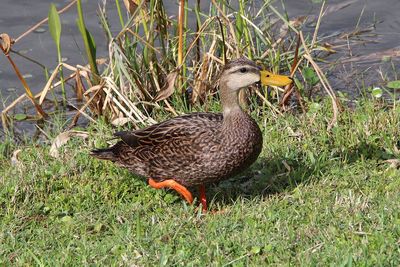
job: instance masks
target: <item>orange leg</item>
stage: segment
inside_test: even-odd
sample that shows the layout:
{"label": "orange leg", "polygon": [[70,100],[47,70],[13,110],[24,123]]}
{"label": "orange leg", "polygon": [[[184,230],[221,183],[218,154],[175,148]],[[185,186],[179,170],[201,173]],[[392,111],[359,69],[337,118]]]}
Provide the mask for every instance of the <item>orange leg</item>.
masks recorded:
{"label": "orange leg", "polygon": [[162,181],[163,182],[157,182],[155,181],[151,178],[149,178],[148,182],[151,187],[158,189],[165,188],[165,187],[170,188],[175,190],[184,197],[186,201],[190,204],[194,203],[193,202],[193,198],[191,193],[183,186],[177,182],[171,179]]}
{"label": "orange leg", "polygon": [[205,211],[207,210],[207,206],[206,193],[205,187],[204,185],[200,185],[199,189],[200,195],[200,201],[202,205],[202,210]]}

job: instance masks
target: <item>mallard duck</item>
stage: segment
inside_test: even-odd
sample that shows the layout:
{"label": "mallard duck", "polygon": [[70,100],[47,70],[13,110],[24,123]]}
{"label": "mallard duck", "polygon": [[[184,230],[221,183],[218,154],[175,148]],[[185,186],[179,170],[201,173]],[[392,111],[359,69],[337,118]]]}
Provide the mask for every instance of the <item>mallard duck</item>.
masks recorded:
{"label": "mallard duck", "polygon": [[239,90],[260,81],[265,85],[284,86],[291,83],[292,79],[286,76],[276,75],[262,69],[252,61],[245,58],[241,58],[231,61],[225,65],[219,79],[220,98],[222,103],[222,113],[192,113],[176,117],[137,131],[124,131],[115,133],[115,137],[121,139],[116,144],[108,148],[91,150],[91,155],[99,159],[108,160],[128,169],[133,173],[148,178],[149,185],[154,188],[172,188],[182,195],[190,205],[193,201],[193,196],[187,188],[199,186],[200,200],[203,210],[207,210],[205,186],[231,177],[246,169],[256,160],[262,150],[262,134],[255,120],[243,111],[238,102],[238,94]]}

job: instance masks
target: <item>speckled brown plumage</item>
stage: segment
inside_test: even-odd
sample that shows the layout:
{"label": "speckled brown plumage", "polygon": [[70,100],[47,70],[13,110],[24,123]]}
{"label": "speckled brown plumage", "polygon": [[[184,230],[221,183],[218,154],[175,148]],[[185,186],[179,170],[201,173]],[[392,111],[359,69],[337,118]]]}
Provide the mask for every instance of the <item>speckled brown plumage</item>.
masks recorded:
{"label": "speckled brown plumage", "polygon": [[122,139],[110,148],[94,150],[91,154],[101,159],[110,160],[121,166],[128,168],[131,172],[146,177],[151,177],[158,182],[167,179],[173,179],[186,187],[215,182],[231,177],[249,166],[256,160],[261,151],[262,143],[262,137],[259,127],[253,119],[242,111],[238,110],[237,114],[232,114],[224,119],[222,114],[206,113],[194,113],[177,117],[143,129],[131,132],[119,132],[114,135]]}

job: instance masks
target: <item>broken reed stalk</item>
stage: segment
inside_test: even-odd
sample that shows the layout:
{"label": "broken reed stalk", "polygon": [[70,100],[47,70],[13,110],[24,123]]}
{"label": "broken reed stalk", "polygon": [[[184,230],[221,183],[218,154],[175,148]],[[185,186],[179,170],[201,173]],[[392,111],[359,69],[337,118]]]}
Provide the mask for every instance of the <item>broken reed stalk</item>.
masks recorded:
{"label": "broken reed stalk", "polygon": [[[179,70],[183,75],[184,71],[183,52],[184,33],[185,13],[185,1],[187,0],[180,0],[179,2],[178,23],[178,49],[177,54],[178,52],[177,65],[179,66]],[[181,88],[183,84],[183,79],[182,75],[179,75],[178,79],[178,83],[177,88]],[[182,93],[184,93],[186,88],[182,88]]]}
{"label": "broken reed stalk", "polygon": [[31,101],[35,107],[38,113],[41,117],[48,117],[48,116],[42,108],[36,101],[26,81],[21,74],[18,68],[7,51],[3,49],[3,48],[0,44],[1,49],[6,57],[9,61],[13,68],[17,76],[21,82],[25,90],[26,94]]}
{"label": "broken reed stalk", "polygon": [[[200,9],[200,0],[196,0],[195,12],[196,16],[196,32],[197,36],[200,28],[201,23],[200,14],[201,10]],[[197,38],[196,43],[196,61],[199,62],[201,58],[200,53],[200,40],[201,39]]]}
{"label": "broken reed stalk", "polygon": [[[284,110],[293,92],[295,92],[297,98],[301,107],[303,113],[305,113],[306,112],[301,95],[297,88],[295,84],[292,83],[285,88],[284,96],[280,102],[280,105]],[[299,53],[299,49],[301,41],[300,39],[300,35],[298,35],[298,37],[293,62],[291,68],[290,76],[293,77],[295,72],[297,69],[299,65],[299,61],[298,57]]]}
{"label": "broken reed stalk", "polygon": [[184,10],[185,6],[185,0],[180,0],[179,5],[178,25],[179,29],[178,30],[178,62],[177,62],[179,66],[182,64],[183,56],[183,30],[185,14]]}
{"label": "broken reed stalk", "polygon": [[304,58],[310,62],[316,72],[317,75],[323,87],[331,99],[333,111],[333,116],[327,128],[328,132],[334,125],[335,127],[337,120],[339,113],[340,104],[330,84],[322,70],[319,67],[313,59],[308,48],[304,39],[303,33],[300,30],[300,37],[305,53]]}
{"label": "broken reed stalk", "polygon": [[314,31],[313,38],[311,43],[311,47],[313,48],[316,42],[319,29],[322,17],[323,17],[324,13],[325,1],[323,1],[321,7],[319,15],[317,20],[316,27]]}
{"label": "broken reed stalk", "polygon": [[[77,110],[77,112],[71,122],[68,128],[70,129],[74,127],[77,123],[80,116],[81,115],[83,115],[93,123],[97,123],[96,122],[94,119],[84,112],[85,109],[89,107],[90,104],[91,106],[93,99],[94,101],[101,89],[100,85],[96,85],[95,87],[98,87],[97,91],[93,93],[93,94],[86,102],[82,107],[78,109],[78,108],[71,105],[72,106]],[[89,92],[88,90],[87,93]]]}

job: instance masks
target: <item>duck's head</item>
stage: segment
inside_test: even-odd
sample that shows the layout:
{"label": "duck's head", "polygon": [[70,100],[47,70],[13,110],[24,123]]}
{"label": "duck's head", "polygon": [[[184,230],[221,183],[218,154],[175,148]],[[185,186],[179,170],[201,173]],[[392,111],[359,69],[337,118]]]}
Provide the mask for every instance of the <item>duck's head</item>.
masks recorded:
{"label": "duck's head", "polygon": [[287,76],[273,74],[263,69],[252,61],[243,57],[231,61],[225,65],[220,77],[220,84],[224,84],[226,90],[233,92],[237,91],[242,88],[244,88],[253,84],[261,81],[262,85],[285,86],[292,82],[291,78]]}

